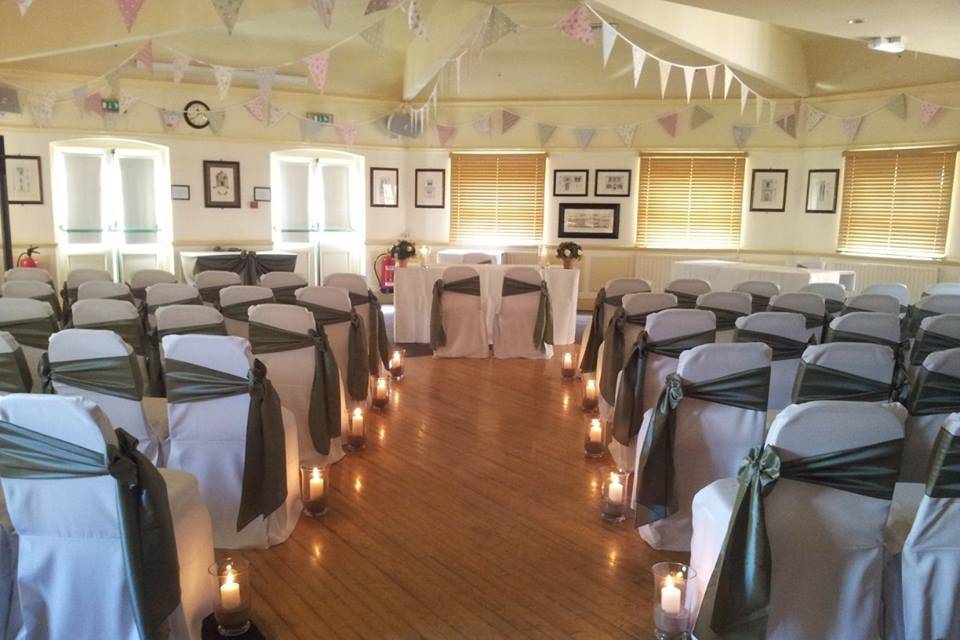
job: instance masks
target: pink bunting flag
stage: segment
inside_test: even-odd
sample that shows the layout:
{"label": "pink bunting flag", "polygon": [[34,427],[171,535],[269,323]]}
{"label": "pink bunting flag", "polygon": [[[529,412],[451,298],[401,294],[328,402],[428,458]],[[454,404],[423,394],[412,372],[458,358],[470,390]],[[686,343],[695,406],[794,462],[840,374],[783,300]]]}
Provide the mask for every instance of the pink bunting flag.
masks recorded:
{"label": "pink bunting flag", "polygon": [[262,96],[258,96],[243,103],[245,108],[254,118],[260,122],[264,122],[267,116],[267,110],[270,106]]}
{"label": "pink bunting flag", "polygon": [[357,140],[359,133],[359,127],[355,124],[348,124],[344,125],[335,125],[334,129],[340,142],[346,145],[353,145]]}
{"label": "pink bunting flag", "polygon": [[144,0],[117,0],[117,5],[128,32],[131,31],[141,8],[143,4]]}
{"label": "pink bunting flag", "polygon": [[568,36],[586,45],[593,45],[595,41],[595,36],[592,27],[590,15],[590,11],[583,5],[579,5],[572,11],[560,22],[559,27],[562,32]]}
{"label": "pink bunting flag", "polygon": [[169,132],[176,128],[176,127],[180,122],[182,118],[182,114],[180,111],[161,108],[159,109],[162,125],[165,131]]}
{"label": "pink bunting flag", "polygon": [[211,0],[214,7],[226,28],[229,34],[232,34],[235,25],[237,21],[240,9],[243,4],[244,0]]}
{"label": "pink bunting flag", "polygon": [[229,67],[219,66],[214,66],[212,67],[216,83],[219,97],[221,101],[227,97],[232,81],[233,69]]}
{"label": "pink bunting flag", "polygon": [[94,93],[87,95],[84,100],[84,109],[89,112],[93,112],[98,114],[102,114],[102,105],[100,92],[94,92]]}
{"label": "pink bunting flag", "polygon": [[173,76],[173,82],[177,84],[181,82],[191,61],[190,57],[180,54],[176,54],[172,62]]}
{"label": "pink bunting flag", "polygon": [[255,72],[257,80],[258,90],[261,96],[268,102],[271,100],[274,82],[277,71],[276,67],[268,67],[266,68],[258,68]]}
{"label": "pink bunting flag", "polygon": [[501,120],[501,133],[504,134],[514,127],[520,119],[520,116],[512,112],[503,109]]}
{"label": "pink bunting flag", "polygon": [[453,137],[456,132],[456,127],[453,126],[437,124],[435,128],[438,142],[441,146],[446,146],[447,142]]}
{"label": "pink bunting flag", "polygon": [[753,132],[753,127],[747,126],[735,126],[732,127],[733,138],[737,147],[741,148],[746,145]]}
{"label": "pink bunting flag", "polygon": [[657,118],[658,123],[671,137],[675,137],[677,129],[679,113],[673,113]]}
{"label": "pink bunting flag", "polygon": [[148,41],[134,56],[134,61],[137,68],[145,69],[151,73],[153,73],[153,66],[154,58],[153,54],[152,41]]}
{"label": "pink bunting flag", "polygon": [[858,134],[863,120],[863,116],[858,116],[842,119],[841,126],[844,136],[848,142],[854,141]]}
{"label": "pink bunting flag", "polygon": [[920,105],[919,112],[921,126],[925,128],[929,126],[940,112],[941,110],[941,106],[930,102],[923,101]]}
{"label": "pink bunting flag", "polygon": [[18,8],[21,16],[25,15],[32,4],[33,0],[17,0]]}
{"label": "pink bunting flag", "polygon": [[330,29],[332,22],[332,18],[335,7],[335,0],[311,0],[311,4],[320,17],[321,21],[325,28]]}
{"label": "pink bunting flag", "polygon": [[325,86],[329,65],[330,51],[323,51],[306,57],[303,60],[307,66],[309,75],[315,87],[321,92],[325,91]]}

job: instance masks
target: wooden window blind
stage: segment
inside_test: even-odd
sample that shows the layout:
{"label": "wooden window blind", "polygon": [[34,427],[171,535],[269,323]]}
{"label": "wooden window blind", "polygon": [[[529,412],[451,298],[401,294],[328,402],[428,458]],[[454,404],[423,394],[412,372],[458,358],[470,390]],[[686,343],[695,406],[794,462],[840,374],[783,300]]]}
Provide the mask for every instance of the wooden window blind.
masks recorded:
{"label": "wooden window blind", "polygon": [[845,152],[844,173],[838,248],[840,253],[922,258],[939,258],[944,257],[958,147]]}
{"label": "wooden window blind", "polygon": [[638,199],[637,232],[637,246],[651,248],[705,248],[726,249],[739,248],[746,154],[642,154],[640,161],[640,181]]}
{"label": "wooden window blind", "polygon": [[451,242],[470,243],[494,242],[524,244],[542,242],[543,228],[546,154],[451,154],[451,189],[450,234]]}

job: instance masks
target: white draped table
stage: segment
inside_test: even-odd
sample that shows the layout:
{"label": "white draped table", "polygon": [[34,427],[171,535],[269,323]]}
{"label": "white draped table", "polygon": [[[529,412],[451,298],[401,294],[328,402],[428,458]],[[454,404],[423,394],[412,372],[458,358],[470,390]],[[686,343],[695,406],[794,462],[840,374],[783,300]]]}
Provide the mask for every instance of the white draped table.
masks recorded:
{"label": "white draped table", "polygon": [[[394,287],[395,316],[394,321],[394,341],[400,343],[430,343],[430,319],[433,283],[440,279],[445,265],[431,265],[426,267],[416,266],[396,269]],[[557,345],[571,344],[575,342],[577,304],[579,281],[579,269],[566,270],[559,267],[541,269],[550,295],[554,322],[554,340]],[[469,265],[479,271],[481,284],[481,301],[484,311],[489,337],[493,335],[494,319],[500,304],[504,273],[511,265],[492,264],[488,265]]]}
{"label": "white draped table", "polygon": [[774,282],[780,286],[782,293],[798,292],[806,284],[827,282],[841,284],[850,292],[854,290],[856,273],[848,270],[809,269],[805,268],[704,259],[698,260],[677,261],[672,264],[671,273],[672,279],[685,278],[694,278],[706,280],[714,291],[730,291],[738,283],[751,280],[762,280]]}

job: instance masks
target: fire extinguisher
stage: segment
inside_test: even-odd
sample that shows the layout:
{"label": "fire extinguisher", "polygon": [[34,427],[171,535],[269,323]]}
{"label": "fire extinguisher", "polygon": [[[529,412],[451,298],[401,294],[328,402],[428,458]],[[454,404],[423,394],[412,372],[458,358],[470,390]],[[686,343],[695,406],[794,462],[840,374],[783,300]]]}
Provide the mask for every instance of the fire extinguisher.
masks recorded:
{"label": "fire extinguisher", "polygon": [[395,276],[396,260],[392,255],[385,253],[377,256],[374,266],[376,275],[381,293],[393,293]]}
{"label": "fire extinguisher", "polygon": [[36,259],[32,258],[34,254],[39,254],[38,248],[34,246],[29,246],[27,250],[18,256],[18,266],[22,268],[37,268],[39,265]]}

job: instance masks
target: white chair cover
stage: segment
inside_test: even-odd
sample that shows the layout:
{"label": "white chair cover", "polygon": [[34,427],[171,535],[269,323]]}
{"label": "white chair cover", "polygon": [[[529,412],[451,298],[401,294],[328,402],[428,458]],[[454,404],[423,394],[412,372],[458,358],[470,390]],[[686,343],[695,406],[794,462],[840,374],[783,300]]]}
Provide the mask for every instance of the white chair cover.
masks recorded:
{"label": "white chair cover", "polygon": [[[926,482],[929,460],[938,431],[950,414],[945,413],[926,415],[908,415],[905,427],[905,437],[900,480],[904,482]],[[960,347],[932,353],[925,358],[923,367],[932,372],[960,378]]]}
{"label": "white chair cover", "polygon": [[[920,327],[924,332],[928,332],[945,336],[954,340],[960,342],[960,313],[947,313],[939,315],[925,318],[920,322]],[[917,341],[913,341],[911,348],[914,351],[917,347]],[[911,374],[915,374],[915,367],[911,367]]]}
{"label": "white chair cover", "polygon": [[[352,306],[348,295],[344,289],[331,286],[307,286],[296,291],[296,297],[298,301],[327,307],[343,311],[349,311]],[[348,379],[349,349],[349,323],[338,323],[323,326],[335,357],[342,382]],[[365,342],[368,337],[365,323],[362,329]]]}
{"label": "white chair cover", "polygon": [[855,311],[862,311],[886,313],[896,315],[900,315],[900,302],[896,297],[885,294],[861,294],[852,296],[846,299],[845,306]]}
{"label": "white chair cover", "polygon": [[[312,347],[275,353],[265,353],[255,356],[267,366],[270,379],[280,398],[282,405],[292,413],[296,422],[299,457],[302,462],[314,461],[318,464],[335,463],[344,457],[341,438],[332,439],[329,455],[324,456],[315,450],[310,432],[308,419],[315,360]],[[273,326],[289,331],[305,334],[316,327],[312,313],[305,308],[291,305],[275,304],[264,304],[251,307],[250,312],[251,321]],[[338,350],[339,344],[335,346],[329,335],[344,329],[341,343],[346,354],[346,324],[326,326],[328,339],[337,359],[340,377],[341,432],[346,432],[350,412],[344,392],[345,365],[341,368]],[[321,288],[343,295],[343,291],[335,288]],[[351,307],[346,299],[346,311]]]}
{"label": "white chair cover", "polygon": [[260,285],[267,288],[271,289],[277,302],[284,303],[288,303],[295,298],[295,293],[296,289],[308,286],[307,279],[297,273],[282,271],[272,271],[264,274],[260,277]]}
{"label": "white chair cover", "polygon": [[[256,519],[238,532],[236,527],[242,489],[247,420],[250,398],[247,394],[194,402],[168,404],[170,432],[167,467],[188,471],[197,477],[200,492],[209,508],[213,523],[214,541],[216,548],[265,548],[285,541],[294,530],[302,509],[299,488],[299,460],[295,419],[288,409],[283,410],[287,483],[287,497],[284,504],[268,517]],[[189,363],[247,378],[252,362],[249,343],[246,339],[230,336],[188,335],[167,335],[162,342],[166,358]]]}
{"label": "white chair cover", "polygon": [[496,256],[480,252],[469,252],[462,255],[461,264],[494,264],[498,262]]}
{"label": "white chair cover", "polygon": [[[237,273],[231,271],[215,270],[208,270],[197,273],[194,278],[194,284],[198,290],[213,288],[222,288],[230,286],[238,286],[243,284],[241,276]],[[206,300],[203,303],[209,306],[215,306],[215,302],[210,302]],[[212,298],[217,299],[216,294]]]}
{"label": "white chair cover", "polygon": [[[330,287],[337,287],[345,290],[350,294],[365,296],[369,290],[369,285],[365,278],[359,274],[349,273],[335,273],[325,278],[323,286]],[[370,344],[369,333],[371,322],[379,322],[375,311],[367,301],[361,304],[354,305],[355,310],[363,321],[367,335],[368,349],[376,351],[379,346]],[[370,371],[372,376],[378,376],[384,373],[382,361],[376,371]]]}
{"label": "white chair cover", "polygon": [[[674,444],[676,467],[674,486],[679,510],[666,518],[637,528],[641,538],[656,550],[689,551],[692,532],[691,507],[695,494],[713,481],[723,478],[735,477],[743,459],[752,447],[763,443],[767,413],[689,398],[683,400],[676,410],[676,430]],[[771,360],[771,348],[761,343],[707,344],[682,352],[676,372],[685,380],[696,383],[762,368],[768,368]],[[654,410],[648,410],[644,418],[644,426],[639,437],[641,443]]]}
{"label": "white chair cover", "polygon": [[897,315],[888,313],[868,312],[852,312],[833,319],[830,324],[830,329],[834,331],[841,331],[878,339],[895,343],[900,343],[900,322]]}
{"label": "white chair cover", "polygon": [[[446,338],[446,345],[436,349],[434,353],[435,357],[452,357],[485,358],[489,356],[489,345],[481,296],[449,292],[444,292],[442,298],[442,320]],[[441,276],[442,282],[452,282],[474,277],[478,277],[478,272],[473,267],[456,265],[444,269]]]}
{"label": "white chair cover", "polygon": [[[221,310],[229,305],[258,301],[272,301],[273,292],[268,288],[254,285],[235,285],[222,288],[219,293]],[[227,317],[223,317],[228,335],[247,338],[249,334],[249,326],[248,322]]]}
{"label": "white chair cover", "polygon": [[69,272],[66,283],[68,288],[72,290],[78,289],[81,284],[88,282],[113,282],[113,277],[107,271],[96,269],[76,269]]}
{"label": "white chair cover", "polygon": [[812,345],[805,350],[801,359],[805,363],[835,370],[887,384],[891,384],[895,371],[895,359],[893,351],[887,346],[870,343],[836,342],[819,345]]}
{"label": "white chair cover", "polygon": [[[752,299],[750,294],[743,292],[709,292],[698,296],[696,307],[700,309],[717,309],[730,311],[745,316],[751,314]],[[717,330],[717,342],[732,342],[733,329]]]}
{"label": "white chair cover", "polygon": [[[32,299],[10,298],[0,298],[0,323],[52,318],[55,322],[53,308],[46,302]],[[39,377],[36,373],[42,356],[47,350],[21,344],[26,361],[33,376],[33,393],[39,393],[41,389]]]}
{"label": "white chair cover", "polygon": [[[808,341],[808,334],[803,315],[785,312],[761,312],[737,319],[736,324],[740,329],[770,334],[801,342]],[[770,390],[768,402],[768,412],[778,411],[791,404],[792,391],[800,359],[772,360],[771,365]]]}
{"label": "white chair cover", "polygon": [[[922,297],[914,306],[918,316],[927,317],[934,317],[938,315],[949,314],[960,314],[960,294],[930,294]],[[913,325],[915,321],[910,323]]]}
{"label": "white chair cover", "polygon": [[[642,278],[616,278],[608,281],[604,287],[607,297],[620,296],[636,293],[648,293],[652,291],[650,283]],[[588,324],[581,337],[577,362],[577,369],[581,365],[592,331],[592,325]],[[604,304],[603,312],[604,324],[604,331],[609,324],[618,305]]]}
{"label": "white chair cover", "polygon": [[38,281],[47,283],[52,285],[53,281],[48,271],[42,268],[31,268],[15,267],[5,271],[4,278],[6,282],[21,281]]}
{"label": "white chair cover", "polygon": [[[757,281],[746,281],[738,283],[733,287],[732,291],[744,292],[750,294],[752,299],[752,311],[757,312],[765,311],[768,303],[763,301],[764,298],[769,299],[780,294],[780,287],[777,283],[770,281],[759,280]],[[758,307],[758,297],[763,305],[763,309]]]}
{"label": "white chair cover", "polygon": [[156,312],[157,330],[164,332],[170,332],[180,328],[217,324],[222,324],[224,320],[222,314],[214,308],[203,305],[178,305],[174,304],[159,308]]}
{"label": "white chair cover", "polygon": [[670,281],[663,289],[667,292],[676,292],[683,293],[694,296],[699,296],[710,292],[711,288],[709,282],[700,279],[690,278],[683,278]]}
{"label": "white chair cover", "polygon": [[899,305],[907,306],[910,301],[909,289],[905,284],[897,283],[883,283],[870,285],[863,289],[862,294],[869,295],[883,295],[890,296],[896,299]]}
{"label": "white chair cover", "polygon": [[180,283],[159,283],[146,287],[146,300],[148,308],[148,321],[151,329],[156,327],[156,310],[150,311],[151,308],[200,299],[199,292],[194,285]]}
{"label": "white chair cover", "polygon": [[79,284],[77,300],[100,299],[119,298],[131,295],[130,289],[126,284],[113,282],[101,281],[90,281]]}
{"label": "white chair cover", "polygon": [[[18,588],[14,599],[23,620],[17,638],[109,638],[113,640],[140,640],[125,579],[126,571],[122,545],[116,479],[110,476],[54,480],[4,479],[2,483],[12,523],[17,532],[19,547],[16,569]],[[166,485],[175,532],[181,584],[181,606],[170,616],[171,638],[200,640],[202,619],[213,611],[210,579],[207,569],[214,559],[210,517],[198,493],[196,479],[185,473],[161,468]],[[78,398],[19,394],[7,396],[0,403],[0,419],[96,451],[105,451],[106,445],[117,441],[109,420],[92,402]]]}
{"label": "white chair cover", "polygon": [[25,298],[38,299],[55,294],[53,287],[47,282],[39,280],[12,280],[4,283],[0,288],[0,296],[10,298]]}
{"label": "white chair cover", "polygon": [[944,282],[940,283],[936,283],[928,286],[924,292],[927,295],[936,295],[940,294],[951,295],[960,295],[960,282]]}
{"label": "white chair cover", "polygon": [[[824,318],[826,311],[826,307],[823,296],[817,293],[798,293],[779,294],[770,300],[770,308],[779,311],[793,311],[807,316]],[[820,326],[813,326],[806,329],[806,339],[814,338],[815,342],[820,342],[823,329],[822,322]]]}
{"label": "white chair cover", "polygon": [[[499,308],[495,314],[493,337],[493,353],[496,358],[516,358],[549,359],[553,354],[553,345],[547,344],[542,352],[533,345],[533,337],[538,311],[540,296],[539,291],[521,294],[501,297]],[[516,266],[504,270],[504,277],[513,279],[538,286],[543,280],[541,273],[535,268],[527,266]]]}
{"label": "white chair cover", "polygon": [[846,290],[842,285],[835,283],[822,282],[820,283],[811,283],[801,287],[800,292],[817,294],[826,299],[843,303],[846,297]]}
{"label": "white chair cover", "polygon": [[154,269],[144,269],[136,272],[132,275],[130,282],[131,288],[138,289],[143,289],[154,284],[165,283],[176,283],[177,279],[174,274],[164,270]]}

